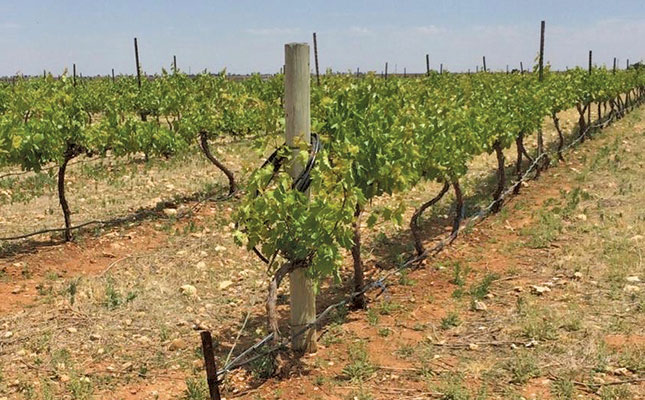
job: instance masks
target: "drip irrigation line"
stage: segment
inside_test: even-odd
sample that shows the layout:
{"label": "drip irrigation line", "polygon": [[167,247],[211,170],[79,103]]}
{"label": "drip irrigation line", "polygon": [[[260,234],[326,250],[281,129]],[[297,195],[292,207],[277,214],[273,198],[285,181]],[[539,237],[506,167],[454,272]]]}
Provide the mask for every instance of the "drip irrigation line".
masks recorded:
{"label": "drip irrigation line", "polygon": [[[76,230],[92,225],[101,225],[102,227],[120,224],[120,223],[133,222],[139,220],[143,214],[155,214],[156,211],[150,211],[144,211],[140,214],[136,213],[133,215],[107,220],[92,220],[70,227],[68,231]],[[61,232],[67,231],[67,228],[48,228],[45,229],[21,235],[9,237],[0,237],[0,241],[12,241],[24,239],[43,234]],[[208,201],[225,201],[234,196],[236,192],[217,198],[213,195],[199,201],[184,213],[175,217],[178,219],[183,218],[190,214],[198,208],[204,203]]]}

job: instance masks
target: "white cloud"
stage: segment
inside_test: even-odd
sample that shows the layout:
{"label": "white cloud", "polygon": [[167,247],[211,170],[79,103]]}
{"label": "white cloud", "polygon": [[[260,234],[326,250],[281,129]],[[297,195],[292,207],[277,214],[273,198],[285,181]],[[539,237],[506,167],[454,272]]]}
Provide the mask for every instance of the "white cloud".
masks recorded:
{"label": "white cloud", "polygon": [[252,35],[263,36],[273,36],[288,35],[297,34],[300,32],[300,28],[250,28],[245,30],[245,32]]}
{"label": "white cloud", "polygon": [[430,26],[423,26],[415,27],[412,29],[414,33],[426,35],[433,35],[442,34],[447,32],[447,29],[433,25],[428,25]]}
{"label": "white cloud", "polygon": [[364,27],[353,26],[349,28],[349,32],[350,34],[359,35],[363,35],[363,36],[367,35],[371,35],[374,33],[371,29]]}

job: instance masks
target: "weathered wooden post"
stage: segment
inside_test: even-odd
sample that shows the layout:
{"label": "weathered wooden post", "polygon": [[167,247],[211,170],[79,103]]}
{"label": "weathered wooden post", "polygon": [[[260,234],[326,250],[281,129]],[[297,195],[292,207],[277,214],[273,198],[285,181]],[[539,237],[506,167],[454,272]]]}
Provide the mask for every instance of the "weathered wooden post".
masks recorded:
{"label": "weathered wooden post", "polygon": [[483,72],[487,72],[486,61],[486,60],[485,56],[481,57],[483,58]]}
{"label": "weathered wooden post", "polygon": [[137,77],[138,87],[141,88],[141,72],[139,59],[138,44],[137,39],[135,36],[134,41],[135,59],[136,65]]}
{"label": "weathered wooden post", "polygon": [[384,78],[387,79],[388,77],[388,62],[385,63],[385,67]]}
{"label": "weathered wooden post", "polygon": [[520,70],[521,74],[524,74],[523,62],[520,61]]}
{"label": "weathered wooden post", "polygon": [[613,59],[613,68],[612,72],[615,74],[616,73],[617,63],[617,59],[615,56]]}
{"label": "weathered wooden post", "polygon": [[442,74],[443,74],[443,65],[441,62],[440,66],[440,70],[439,73]]}
{"label": "weathered wooden post", "polygon": [[111,70],[112,82],[115,83],[115,72],[113,67]]}
{"label": "weathered wooden post", "polygon": [[[543,80],[543,71],[544,49],[545,27],[545,22],[544,20],[541,21],[540,36],[539,49],[538,72],[538,78],[541,83]],[[537,154],[539,158],[544,152],[544,142],[542,129],[540,128],[537,133]],[[538,165],[536,173],[539,175],[540,170],[546,168],[549,163],[549,157],[545,154],[544,156],[545,160],[542,165]]]}
{"label": "weathered wooden post", "polygon": [[221,400],[221,397],[219,389],[219,382],[217,378],[217,370],[214,355],[211,332],[207,331],[202,331],[200,334],[207,378],[207,382],[209,390],[209,396],[210,400]]}
{"label": "weathered wooden post", "polygon": [[[592,50],[589,50],[588,70],[588,74],[591,75],[592,73]],[[588,106],[588,108],[587,125],[590,126],[591,124],[591,101]]]}
{"label": "weathered wooden post", "polygon": [[319,68],[318,55],[317,40],[317,36],[315,32],[313,34],[314,51],[315,67],[317,85],[320,86]]}
{"label": "weathered wooden post", "polygon": [[74,62],[73,67],[73,86],[76,86],[76,66]]}
{"label": "weathered wooden post", "polygon": [[177,60],[176,55],[173,55],[173,72],[177,73]]}
{"label": "weathered wooden post", "polygon": [[430,67],[429,58],[429,54],[426,54],[426,74],[429,75],[430,75]]}
{"label": "weathered wooden post", "polygon": [[[291,166],[290,175],[295,178],[300,174],[304,167],[296,155],[299,151],[298,145],[303,142],[310,144],[310,54],[309,45],[305,43],[290,43],[285,45],[285,110],[286,124],[285,137],[286,143],[292,150],[294,162]],[[303,334],[296,337],[294,334],[299,332],[315,320],[315,298],[314,285],[311,279],[307,276],[304,268],[299,268],[290,273],[290,318],[293,350],[300,352],[315,352],[316,348],[315,327],[311,327]]]}

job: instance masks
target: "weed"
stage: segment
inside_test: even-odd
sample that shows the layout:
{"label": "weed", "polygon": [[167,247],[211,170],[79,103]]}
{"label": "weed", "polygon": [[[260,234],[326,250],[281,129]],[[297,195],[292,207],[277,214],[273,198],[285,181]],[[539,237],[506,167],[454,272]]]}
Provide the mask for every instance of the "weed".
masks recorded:
{"label": "weed", "polygon": [[365,343],[361,341],[356,343],[349,347],[349,363],[342,370],[343,374],[350,380],[354,382],[362,382],[373,374],[378,368],[370,362]]}
{"label": "weed", "polygon": [[184,393],[184,400],[205,400],[209,398],[208,389],[205,382],[201,379],[186,379],[186,389]]}
{"label": "weed", "polygon": [[505,368],[511,375],[511,383],[524,384],[530,379],[538,376],[540,372],[535,356],[527,351],[519,351],[506,363]]}
{"label": "weed", "polygon": [[525,245],[531,248],[546,248],[551,242],[555,240],[557,236],[562,230],[562,221],[560,216],[548,210],[544,209],[538,212],[536,223],[522,229],[521,234],[529,237],[529,238]]}
{"label": "weed", "polygon": [[554,398],[560,400],[570,400],[574,398],[575,390],[574,383],[569,379],[563,378],[559,378],[552,382],[551,386],[550,391]]}
{"label": "weed", "polygon": [[332,344],[339,343],[342,341],[342,337],[345,332],[341,324],[337,323],[332,323],[327,330],[323,336],[322,341],[323,345],[328,346]]}
{"label": "weed", "polygon": [[471,398],[470,393],[464,384],[463,377],[458,374],[451,374],[439,385],[438,390],[442,394],[441,399],[444,400],[470,400]]}
{"label": "weed", "polygon": [[605,386],[601,389],[599,393],[601,400],[628,400],[634,398],[632,393],[628,385],[617,385],[615,386]]}
{"label": "weed", "polygon": [[401,358],[406,359],[412,356],[413,355],[415,350],[413,346],[408,344],[402,344],[395,352],[395,354],[399,356]]}
{"label": "weed", "polygon": [[256,379],[268,379],[274,374],[276,366],[275,360],[272,355],[269,354],[262,357],[256,359],[249,364],[250,366],[251,372]]}
{"label": "weed", "polygon": [[441,329],[446,330],[460,325],[461,321],[457,313],[455,312],[449,312],[446,316],[441,319],[441,323],[440,324]]}
{"label": "weed", "polygon": [[403,269],[402,271],[401,269],[401,274],[399,280],[399,284],[400,284],[404,286],[412,286],[416,284],[416,280],[411,279],[409,276],[409,270],[407,270]]}
{"label": "weed", "polygon": [[557,327],[555,323],[554,318],[549,310],[545,308],[539,308],[528,304],[522,307],[521,316],[522,314],[522,335],[531,340],[555,340],[558,336]]}
{"label": "weed", "polygon": [[490,286],[495,280],[499,279],[499,275],[494,273],[489,273],[483,278],[481,282],[472,285],[469,291],[470,295],[474,298],[478,300],[483,300],[489,292]]}
{"label": "weed", "polygon": [[379,313],[382,315],[390,315],[394,312],[402,308],[400,304],[393,301],[384,301],[380,303],[379,308]]}
{"label": "weed", "polygon": [[367,321],[370,326],[375,326],[378,324],[379,320],[379,315],[374,309],[370,308],[366,313],[366,317]]}
{"label": "weed", "polygon": [[462,287],[465,285],[465,280],[470,270],[468,267],[463,267],[460,262],[456,262],[453,266],[453,276],[449,283]]}
{"label": "weed", "polygon": [[85,377],[77,378],[79,377],[73,377],[67,385],[67,389],[71,392],[72,398],[78,400],[86,400],[91,399],[94,390],[89,378]]}
{"label": "weed", "polygon": [[390,335],[391,334],[391,330],[388,328],[382,328],[378,330],[378,335],[382,337],[386,337]]}

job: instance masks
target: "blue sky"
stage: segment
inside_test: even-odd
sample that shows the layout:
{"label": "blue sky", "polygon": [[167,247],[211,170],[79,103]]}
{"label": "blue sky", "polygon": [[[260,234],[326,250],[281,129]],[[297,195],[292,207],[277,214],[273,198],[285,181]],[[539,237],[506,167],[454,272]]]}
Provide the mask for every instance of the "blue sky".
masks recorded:
{"label": "blue sky", "polygon": [[173,53],[177,55],[179,67],[194,72],[204,69],[215,71],[226,67],[231,73],[274,72],[283,64],[283,43],[310,41],[312,32],[318,33],[321,68],[382,71],[385,61],[389,62],[390,70],[417,72],[425,71],[425,54],[429,52],[432,66],[437,69],[441,62],[449,70],[466,70],[480,64],[482,55],[486,55],[488,68],[499,69],[532,63],[538,50],[539,21],[546,19],[546,59],[556,68],[586,64],[588,50],[593,48],[595,61],[609,65],[615,55],[623,66],[627,57],[633,62],[645,57],[645,0],[601,1],[472,0],[450,1],[392,0],[262,1],[240,0],[235,1],[101,0],[74,1],[70,0],[3,0],[0,4],[0,75],[17,73],[38,74],[44,69],[58,73],[75,63],[83,75],[108,74],[112,68],[123,73],[134,73],[133,37],[138,37],[143,68],[150,74],[170,65]]}

